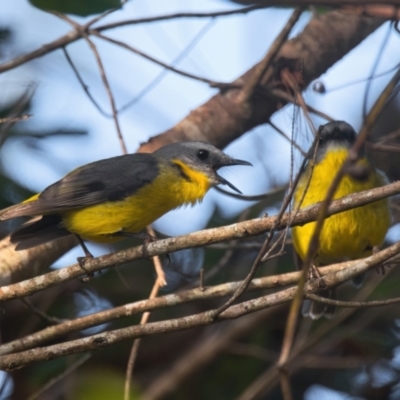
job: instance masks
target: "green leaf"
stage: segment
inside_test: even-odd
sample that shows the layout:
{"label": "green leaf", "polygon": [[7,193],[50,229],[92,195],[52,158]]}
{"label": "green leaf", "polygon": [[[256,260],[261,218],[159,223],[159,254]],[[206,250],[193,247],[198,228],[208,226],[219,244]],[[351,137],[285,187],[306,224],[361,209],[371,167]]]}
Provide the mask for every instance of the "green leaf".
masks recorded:
{"label": "green leaf", "polygon": [[94,14],[98,14],[114,8],[121,8],[121,0],[29,0],[31,4],[40,9],[47,11],[56,11],[63,14],[72,14],[82,16],[86,16]]}

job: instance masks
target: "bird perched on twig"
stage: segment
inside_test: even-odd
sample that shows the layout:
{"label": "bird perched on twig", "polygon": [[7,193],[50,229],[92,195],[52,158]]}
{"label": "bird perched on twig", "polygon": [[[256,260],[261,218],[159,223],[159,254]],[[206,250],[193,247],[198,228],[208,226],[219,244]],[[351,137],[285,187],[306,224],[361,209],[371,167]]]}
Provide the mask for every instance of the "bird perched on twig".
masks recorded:
{"label": "bird perched on twig", "polygon": [[11,234],[11,241],[17,244],[16,250],[26,249],[71,234],[77,235],[86,257],[92,257],[82,240],[98,242],[113,242],[127,236],[137,236],[140,231],[167,212],[183,205],[192,204],[201,201],[210,188],[219,184],[223,184],[240,193],[238,189],[217,173],[220,168],[237,165],[251,165],[249,162],[232,158],[209,143],[197,141],[175,143],[165,146],[150,154],[139,153],[120,156],[94,162],[76,169],[57,182],[23,202],[0,211],[0,221],[25,216],[43,216],[38,220],[29,222]]}
{"label": "bird perched on twig", "polygon": [[[385,199],[333,215],[325,219],[319,238],[319,246],[314,261],[315,267],[366,257],[372,254],[373,248],[382,244],[390,224],[389,202]],[[347,158],[350,150],[356,139],[356,133],[350,125],[342,121],[333,121],[321,126],[318,131],[319,138],[315,160],[309,161],[302,174],[294,195],[294,208],[304,208],[324,200],[331,185],[332,180],[338,172]],[[355,163],[353,173],[346,173],[342,179],[334,195],[335,200],[350,194],[379,187],[385,185],[385,179],[373,166],[363,153]],[[301,226],[297,226],[292,229],[293,242],[296,254],[300,261],[304,260],[317,222],[312,222]],[[303,315],[316,319],[324,314],[329,317],[333,312],[333,307],[320,303],[307,301],[303,305]],[[329,297],[334,296],[334,289],[320,294]]]}

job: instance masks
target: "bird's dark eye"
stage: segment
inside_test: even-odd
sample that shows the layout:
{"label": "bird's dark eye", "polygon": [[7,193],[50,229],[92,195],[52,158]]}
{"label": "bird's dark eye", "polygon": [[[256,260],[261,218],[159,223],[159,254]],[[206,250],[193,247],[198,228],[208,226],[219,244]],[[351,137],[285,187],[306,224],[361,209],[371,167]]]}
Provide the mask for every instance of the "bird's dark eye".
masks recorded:
{"label": "bird's dark eye", "polygon": [[198,151],[197,155],[200,160],[206,160],[209,156],[209,151],[202,149]]}

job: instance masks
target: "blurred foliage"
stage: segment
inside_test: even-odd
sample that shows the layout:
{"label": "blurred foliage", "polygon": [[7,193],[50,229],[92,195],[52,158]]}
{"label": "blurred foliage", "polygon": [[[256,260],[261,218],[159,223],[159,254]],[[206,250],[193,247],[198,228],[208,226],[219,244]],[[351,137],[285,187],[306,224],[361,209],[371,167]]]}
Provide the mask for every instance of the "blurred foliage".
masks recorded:
{"label": "blurred foliage", "polygon": [[3,27],[0,27],[0,58],[5,54],[3,54],[5,46],[5,45],[10,43],[11,37],[11,30],[7,28]]}
{"label": "blurred foliage", "polygon": [[[123,392],[125,377],[124,371],[120,370],[116,370],[102,366],[102,368],[87,370],[83,373],[78,375],[76,386],[76,390],[73,391],[73,399],[97,400],[123,399]],[[130,396],[131,400],[139,399],[139,391],[135,388],[134,381]]]}
{"label": "blurred foliage", "polygon": [[31,4],[40,9],[47,11],[55,11],[64,14],[72,14],[80,16],[88,16],[94,14],[99,14],[111,9],[121,8],[121,0],[52,0],[29,0]]}

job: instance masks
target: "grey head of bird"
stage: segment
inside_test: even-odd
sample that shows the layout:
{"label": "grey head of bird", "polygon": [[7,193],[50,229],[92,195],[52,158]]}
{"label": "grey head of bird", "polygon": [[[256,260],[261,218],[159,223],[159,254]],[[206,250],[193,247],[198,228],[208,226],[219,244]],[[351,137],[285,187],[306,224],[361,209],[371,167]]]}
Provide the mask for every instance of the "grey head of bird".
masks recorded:
{"label": "grey head of bird", "polygon": [[355,142],[357,136],[355,131],[352,126],[347,123],[343,121],[332,121],[320,126],[318,131],[320,146],[329,143],[336,143],[341,145],[345,145],[349,147]]}
{"label": "grey head of bird", "polygon": [[223,184],[228,186],[239,193],[241,193],[236,187],[224,178],[220,176],[217,172],[220,168],[229,166],[242,165],[252,166],[252,164],[246,161],[232,158],[214,146],[209,143],[200,141],[191,141],[187,142],[180,142],[171,144],[163,147],[152,153],[157,156],[160,156],[169,161],[177,160],[183,163],[190,168],[207,176],[211,184],[213,185]]}
{"label": "grey head of bird", "polygon": [[[316,156],[317,163],[323,159],[325,155],[328,150],[343,149],[350,149],[354,143],[357,136],[355,131],[352,126],[347,123],[343,121],[332,121],[320,126],[318,130],[318,135],[319,139],[318,143],[317,158]],[[363,154],[363,151],[360,153]]]}

